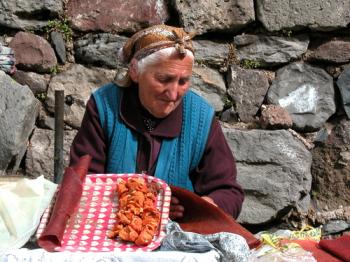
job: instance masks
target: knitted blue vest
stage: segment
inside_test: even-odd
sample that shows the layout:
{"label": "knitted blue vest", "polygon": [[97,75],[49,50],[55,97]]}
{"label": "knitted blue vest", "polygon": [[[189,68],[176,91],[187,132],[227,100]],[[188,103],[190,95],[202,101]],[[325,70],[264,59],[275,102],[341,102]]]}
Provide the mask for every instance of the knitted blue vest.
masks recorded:
{"label": "knitted blue vest", "polygon": [[[193,187],[188,174],[199,164],[203,154],[214,114],[213,108],[202,98],[193,92],[189,90],[183,98],[183,111],[182,130],[178,137],[169,139],[164,138],[162,142],[154,175],[163,180],[170,185],[178,186],[193,191]],[[106,169],[107,173],[134,173],[136,169],[136,161],[138,144],[136,135],[123,122],[119,115],[120,109],[120,100],[123,90],[114,84],[110,83],[96,90],[93,94],[98,110],[101,125],[105,133],[109,147],[108,150]]]}

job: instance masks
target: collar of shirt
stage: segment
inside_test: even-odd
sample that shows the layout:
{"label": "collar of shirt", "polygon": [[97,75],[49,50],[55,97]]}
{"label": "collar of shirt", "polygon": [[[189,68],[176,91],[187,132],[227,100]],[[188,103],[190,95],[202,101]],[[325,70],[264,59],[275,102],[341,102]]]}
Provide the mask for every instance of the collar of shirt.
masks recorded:
{"label": "collar of shirt", "polygon": [[[146,109],[142,106],[138,96],[138,87],[133,86],[123,89],[120,106],[120,115],[123,121],[131,128],[138,132],[143,133],[148,132],[154,136],[158,136],[170,138],[176,137],[180,135],[182,124],[182,101],[177,108],[166,117],[161,119],[153,117]],[[145,126],[144,122],[145,118],[155,122],[156,124],[152,131],[148,131]]]}

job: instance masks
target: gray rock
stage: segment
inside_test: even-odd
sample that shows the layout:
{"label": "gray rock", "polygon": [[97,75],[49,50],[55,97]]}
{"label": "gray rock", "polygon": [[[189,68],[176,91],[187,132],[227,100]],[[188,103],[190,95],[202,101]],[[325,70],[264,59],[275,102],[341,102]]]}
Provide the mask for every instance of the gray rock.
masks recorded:
{"label": "gray rock", "polygon": [[41,106],[37,120],[37,122],[36,126],[39,128],[46,129],[55,130],[55,118],[48,113],[43,106]]}
{"label": "gray rock", "polygon": [[221,121],[232,124],[233,123],[238,122],[238,115],[236,111],[235,111],[233,107],[230,107],[230,108],[222,112],[220,119]]}
{"label": "gray rock", "polygon": [[255,17],[254,8],[254,0],[239,0],[217,1],[204,0],[200,1],[182,0],[173,1],[175,8],[179,14],[181,24],[184,27],[186,31],[194,31],[200,34],[213,31],[237,31],[254,21]]}
{"label": "gray rock", "polygon": [[316,134],[314,139],[314,143],[324,144],[327,141],[328,137],[329,133],[328,135],[328,130],[325,128],[323,128],[319,130]]}
{"label": "gray rock", "polygon": [[21,69],[38,72],[39,73],[49,73],[57,64],[57,60],[54,51],[46,39],[31,33],[23,32],[18,32],[12,40],[9,46],[14,50],[16,61],[16,66]]}
{"label": "gray rock", "polygon": [[311,174],[310,169],[312,160],[310,152],[305,148],[304,144],[297,139],[289,132],[285,130],[272,131],[260,130],[239,130],[223,128],[227,140],[231,149],[235,156],[237,164],[238,181],[242,186],[246,195],[241,214],[238,221],[242,223],[253,224],[260,224],[272,221],[280,216],[285,214],[301,202],[306,205],[305,198],[309,193],[311,186]]}
{"label": "gray rock", "polygon": [[[47,179],[53,181],[54,173],[54,131],[36,128],[33,133],[30,142],[25,163],[26,170],[26,174],[35,177],[42,175]],[[77,132],[78,131],[73,130],[64,132],[63,157],[64,159],[63,164],[66,168],[69,164],[69,154],[70,146]]]}
{"label": "gray rock", "polygon": [[[0,25],[6,27],[18,29],[39,29],[46,26],[49,18],[58,17],[59,14],[63,13],[63,5],[62,0],[47,0],[43,1],[31,0],[20,0],[14,1],[4,0],[0,0]],[[45,22],[45,18],[47,19]]]}
{"label": "gray rock", "polygon": [[291,1],[287,0],[273,1],[265,0],[256,0],[257,20],[259,20],[268,31],[276,31],[286,29],[298,30],[304,28],[309,28],[313,30],[328,31],[346,27],[350,21],[350,1],[346,0],[313,0],[313,1],[297,0]]}
{"label": "gray rock", "polygon": [[191,82],[191,86],[192,90],[207,100],[214,108],[216,112],[222,111],[224,106],[224,96],[226,92],[226,88],[225,83],[223,77],[220,73],[215,70],[209,68],[203,67],[194,67],[193,74]]}
{"label": "gray rock", "polygon": [[76,0],[74,1],[68,1],[66,14],[71,22],[73,28],[82,31],[122,32],[135,32],[150,25],[163,24],[168,18],[168,12],[165,0],[149,0],[145,1],[131,0],[127,1],[121,0],[106,0],[102,1],[98,0]]}
{"label": "gray rock", "polygon": [[339,88],[342,99],[343,106],[346,113],[349,119],[350,119],[350,65],[348,65],[341,74],[338,78],[337,83],[337,85]]}
{"label": "gray rock", "polygon": [[0,71],[0,81],[1,85],[0,92],[0,167],[0,173],[12,169],[14,173],[18,168],[20,163],[27,148],[27,142],[31,133],[34,128],[36,116],[37,116],[40,102],[36,99],[30,89],[26,86],[22,86],[12,79],[2,71]]}
{"label": "gray rock", "polygon": [[208,65],[219,68],[225,66],[226,59],[228,58],[229,52],[229,44],[223,43],[219,43],[207,40],[194,40],[193,43],[195,51],[195,57],[196,63],[200,65],[205,64],[203,65]]}
{"label": "gray rock", "polygon": [[336,234],[346,230],[349,228],[350,228],[350,223],[349,225],[346,221],[340,220],[332,220],[323,226],[323,234],[325,235]]}
{"label": "gray rock", "polygon": [[336,38],[338,39],[334,39],[322,42],[323,43],[318,44],[316,48],[309,52],[308,56],[311,60],[316,61],[322,61],[334,63],[346,63],[350,62],[350,38]]}
{"label": "gray rock", "polygon": [[43,75],[32,72],[27,72],[19,70],[17,70],[15,74],[11,77],[15,80],[20,84],[23,85],[27,85],[32,91],[35,95],[43,93],[46,93],[48,84],[50,79],[50,75]]}
{"label": "gray rock", "polygon": [[275,36],[257,35],[253,35],[245,34],[243,35],[239,35],[234,37],[234,42],[236,46],[237,52],[237,57],[240,61],[245,60],[250,60],[257,61],[265,65],[276,65],[286,63],[294,59],[300,58],[307,50],[309,42],[308,36],[304,35],[296,37],[281,37]]}
{"label": "gray rock", "polygon": [[119,61],[118,56],[118,52],[128,38],[123,36],[115,35],[107,33],[103,33],[99,34],[88,34],[74,42],[76,61],[86,64],[91,64],[97,66],[104,66],[115,69],[124,65]]}
{"label": "gray rock", "polygon": [[64,64],[66,61],[66,53],[65,42],[63,38],[63,36],[61,32],[53,31],[50,34],[51,41],[58,57],[60,62]]}
{"label": "gray rock", "polygon": [[311,198],[310,194],[308,194],[306,195],[300,199],[300,200],[296,205],[296,211],[300,214],[304,215],[305,216],[307,215],[310,209],[311,205]]}
{"label": "gray rock", "polygon": [[282,106],[292,115],[294,129],[305,132],[318,130],[327,121],[329,117],[335,113],[336,109],[334,95],[333,79],[323,70],[304,63],[297,62],[286,66],[277,71],[277,75],[269,89],[267,96],[268,103]]}
{"label": "gray rock", "polygon": [[240,120],[246,123],[251,122],[255,120],[255,116],[259,110],[267,91],[269,87],[268,79],[265,73],[261,71],[248,69],[243,69],[235,65],[229,66],[229,71],[227,75],[227,79],[228,87],[227,93],[231,96],[235,104],[235,108],[239,116]]}
{"label": "gray rock", "polygon": [[64,90],[65,96],[71,96],[73,100],[71,104],[65,104],[64,115],[64,121],[69,125],[75,128],[79,128],[85,111],[86,103],[93,91],[94,90],[103,85],[112,81],[115,77],[116,72],[113,70],[109,70],[98,68],[89,69],[79,64],[73,64],[68,70],[58,74],[52,78],[48,89],[46,102],[47,108],[50,112],[54,112],[54,98],[55,90]]}

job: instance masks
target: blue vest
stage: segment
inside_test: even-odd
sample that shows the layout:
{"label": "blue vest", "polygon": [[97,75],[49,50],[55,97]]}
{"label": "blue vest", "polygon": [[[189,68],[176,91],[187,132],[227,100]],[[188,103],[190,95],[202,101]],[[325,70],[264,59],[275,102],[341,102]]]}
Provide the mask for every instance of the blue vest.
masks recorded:
{"label": "blue vest", "polygon": [[[205,100],[193,92],[189,90],[183,98],[183,110],[182,129],[180,135],[175,138],[163,138],[154,175],[163,180],[170,185],[178,186],[193,191],[193,187],[188,174],[197,167],[201,159],[204,151],[214,115],[214,110]],[[120,117],[120,101],[123,90],[114,84],[110,83],[100,88],[93,93],[99,115],[101,125],[105,133],[107,141],[108,149],[106,168],[106,173],[135,173],[136,165],[137,150],[138,146],[137,137],[132,130],[125,125]]]}

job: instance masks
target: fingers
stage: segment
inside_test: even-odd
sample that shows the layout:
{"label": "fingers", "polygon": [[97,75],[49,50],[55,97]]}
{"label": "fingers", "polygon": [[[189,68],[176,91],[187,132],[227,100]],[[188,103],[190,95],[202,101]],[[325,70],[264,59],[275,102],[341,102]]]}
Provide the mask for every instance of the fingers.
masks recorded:
{"label": "fingers", "polygon": [[172,206],[174,207],[170,209],[170,211],[169,215],[170,219],[175,220],[183,217],[184,215],[184,210],[183,206],[177,205],[179,206]]}
{"label": "fingers", "polygon": [[174,196],[171,196],[171,204],[173,204],[177,205],[181,202],[178,200],[179,199]]}
{"label": "fingers", "polygon": [[175,220],[183,217],[184,215],[184,208],[181,204],[180,206],[180,201],[175,197],[172,196],[171,199],[170,206],[170,210],[169,215],[170,219]]}

